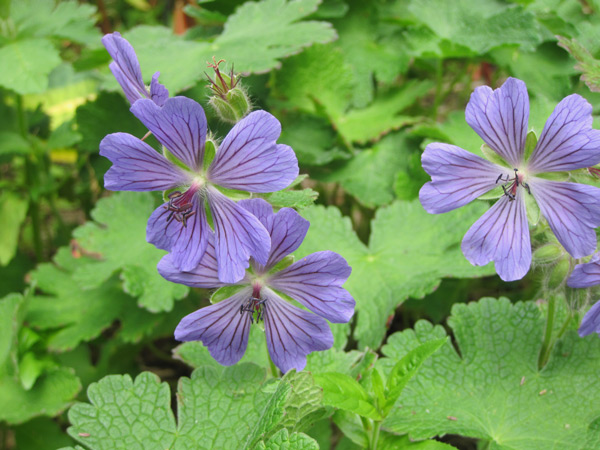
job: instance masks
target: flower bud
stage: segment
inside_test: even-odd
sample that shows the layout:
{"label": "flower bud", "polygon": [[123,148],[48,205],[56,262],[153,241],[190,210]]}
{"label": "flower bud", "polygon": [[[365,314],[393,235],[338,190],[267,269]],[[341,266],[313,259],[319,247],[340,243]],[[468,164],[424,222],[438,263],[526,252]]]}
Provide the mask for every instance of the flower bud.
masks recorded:
{"label": "flower bud", "polygon": [[542,246],[536,249],[533,254],[533,259],[536,263],[541,264],[546,264],[554,262],[562,256],[563,252],[560,246],[556,244],[551,243]]}
{"label": "flower bud", "polygon": [[569,258],[564,258],[554,265],[550,271],[547,278],[547,288],[552,290],[557,288],[561,286],[568,276],[571,268]]}
{"label": "flower bud", "polygon": [[221,73],[218,66],[225,60],[216,61],[213,56],[213,63],[208,63],[209,67],[213,68],[215,75],[214,81],[210,76],[207,76],[211,84],[209,86],[214,94],[210,98],[209,103],[213,108],[218,116],[224,121],[232,123],[236,123],[251,111],[251,103],[245,90],[239,83],[240,77],[233,72],[233,65],[229,74]]}

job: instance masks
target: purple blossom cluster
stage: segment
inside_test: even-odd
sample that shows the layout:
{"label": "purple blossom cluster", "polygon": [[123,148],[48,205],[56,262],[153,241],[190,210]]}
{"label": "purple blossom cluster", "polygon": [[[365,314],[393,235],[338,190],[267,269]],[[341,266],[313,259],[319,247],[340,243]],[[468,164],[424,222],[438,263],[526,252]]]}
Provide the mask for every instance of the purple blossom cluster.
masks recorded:
{"label": "purple blossom cluster", "polygon": [[[529,100],[525,83],[515,78],[509,78],[499,89],[493,90],[486,86],[475,88],[466,109],[466,121],[483,140],[486,145],[498,155],[505,165],[496,164],[456,146],[442,143],[429,143],[422,156],[422,166],[433,179],[422,187],[419,196],[423,206],[430,214],[444,213],[465,205],[500,185],[503,193],[498,200],[468,231],[463,239],[461,248],[466,258],[474,265],[484,265],[494,260],[497,273],[505,281],[519,280],[530,270],[532,255],[526,201],[530,198],[534,200],[556,238],[573,258],[585,258],[596,251],[597,241],[595,229],[600,225],[600,189],[591,185],[562,181],[554,181],[544,173],[563,172],[592,167],[600,162],[600,131],[592,129],[592,107],[584,98],[575,94],[564,98],[549,117],[529,158],[524,157],[528,130]],[[600,256],[596,253],[589,262],[576,266],[567,282],[569,287],[586,288],[600,284]],[[600,335],[600,300],[585,315],[579,330],[581,337],[597,331]]]}
{"label": "purple blossom cluster", "polygon": [[[117,32],[103,37],[103,43],[113,59],[110,68],[131,104],[131,112],[143,123],[163,147],[162,155],[142,140],[125,132],[107,135],[100,144],[100,153],[113,163],[105,176],[105,188],[117,191],[165,191],[165,202],[151,214],[147,227],[147,241],[168,252],[159,265],[159,272],[169,281],[210,289],[230,285],[239,286],[237,293],[229,298],[184,317],[174,334],[180,341],[201,340],[216,360],[225,365],[235,364],[244,354],[251,324],[263,319],[269,352],[275,364],[283,371],[305,368],[307,353],[330,348],[333,344],[333,338],[327,322],[348,322],[354,311],[354,300],[342,286],[352,271],[342,256],[330,251],[315,253],[273,274],[276,264],[300,246],[308,229],[309,223],[292,209],[284,208],[274,214],[270,205],[262,199],[236,201],[227,195],[228,189],[253,193],[270,193],[286,188],[299,174],[297,158],[291,147],[276,142],[281,133],[281,125],[275,117],[264,111],[254,111],[239,121],[218,146],[213,140],[207,152],[207,120],[202,106],[187,97],[170,97],[167,89],[158,82],[158,72],[153,76],[149,89],[143,82],[140,66],[132,46]],[[283,299],[286,294],[316,314],[308,312]]]}
{"label": "purple blossom cluster", "polygon": [[550,172],[564,172],[589,167],[600,163],[600,131],[592,129],[592,106],[577,94],[568,96],[559,103],[547,121],[529,159],[525,160],[525,144],[528,130],[529,102],[526,86],[521,80],[510,78],[499,89],[493,90],[487,86],[475,88],[466,109],[466,121],[490,148],[506,162],[506,166],[498,165],[453,145],[438,143],[429,144],[422,155],[422,166],[433,179],[422,187],[419,196],[422,204],[429,213],[444,213],[465,205],[498,186],[502,187],[504,194],[468,231],[464,237],[461,248],[466,258],[474,265],[484,265],[494,260],[497,273],[505,281],[520,280],[530,269],[532,258],[530,236],[526,208],[526,197],[532,196],[550,228],[567,252],[575,258],[580,258],[593,254],[597,246],[595,230],[600,224],[600,189],[589,185],[551,180],[541,175]]}

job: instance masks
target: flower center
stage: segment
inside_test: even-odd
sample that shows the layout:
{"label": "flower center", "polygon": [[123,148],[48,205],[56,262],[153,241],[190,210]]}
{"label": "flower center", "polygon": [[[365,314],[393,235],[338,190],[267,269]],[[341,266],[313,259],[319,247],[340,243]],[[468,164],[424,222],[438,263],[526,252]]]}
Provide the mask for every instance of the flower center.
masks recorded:
{"label": "flower center", "polygon": [[267,300],[265,299],[261,299],[260,294],[261,285],[257,283],[253,285],[253,291],[252,295],[245,303],[240,306],[240,314],[248,313],[252,324],[256,318],[257,323],[263,319],[263,307]]}
{"label": "flower center", "polygon": [[193,207],[194,205],[193,200],[193,196],[197,193],[201,186],[199,182],[194,181],[190,187],[183,193],[180,191],[174,191],[168,194],[169,202],[165,207],[170,213],[167,219],[167,224],[169,224],[173,219],[181,223],[186,227],[188,218],[195,214]]}
{"label": "flower center", "polygon": [[517,189],[520,185],[521,186],[526,189],[531,196],[530,188],[528,184],[524,182],[525,177],[524,173],[519,174],[517,168],[514,168],[514,172],[515,174],[514,178],[510,178],[509,175],[506,175],[506,179],[503,178],[503,174],[500,174],[496,180],[496,183],[502,182],[502,188],[505,194],[509,199],[509,201],[514,201],[516,197]]}

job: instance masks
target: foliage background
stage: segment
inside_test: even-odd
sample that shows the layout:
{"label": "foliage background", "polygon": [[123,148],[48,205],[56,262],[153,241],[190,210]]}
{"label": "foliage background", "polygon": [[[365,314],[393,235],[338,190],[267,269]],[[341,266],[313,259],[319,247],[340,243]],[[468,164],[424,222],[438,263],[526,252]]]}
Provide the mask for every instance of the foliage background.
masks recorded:
{"label": "foliage background", "polygon": [[[531,99],[531,126],[539,133],[557,101],[575,91],[590,101],[597,115],[600,42],[600,3],[595,0],[389,0],[310,0],[212,1],[102,0],[91,2],[40,0],[3,0],[0,4],[0,348],[0,448],[159,449],[199,448],[232,449],[356,449],[371,445],[369,421],[378,417],[372,406],[381,380],[393,379],[392,368],[419,344],[450,336],[411,379],[384,421],[378,448],[467,449],[600,449],[600,343],[595,335],[581,340],[575,333],[580,305],[569,304],[562,296],[552,299],[562,320],[555,327],[549,359],[539,362],[549,298],[540,289],[565,281],[560,263],[543,261],[523,281],[502,283],[491,266],[472,268],[459,249],[463,234],[488,206],[484,200],[443,216],[427,215],[417,200],[419,188],[429,179],[420,166],[420,154],[428,142],[443,141],[480,153],[481,141],[464,121],[464,108],[473,88],[483,84],[498,87],[508,75],[526,81]],[[98,143],[108,133],[123,131],[142,137],[146,130],[128,111],[129,106],[107,68],[110,58],[100,43],[101,35],[118,29],[135,47],[147,82],[156,70],[172,94],[186,95],[205,105],[211,129],[223,137],[228,129],[207,106],[206,62],[216,55],[242,73],[255,107],[270,110],[283,124],[281,141],[294,147],[305,179],[290,192],[270,197],[276,206],[296,206],[312,225],[297,257],[326,248],[342,254],[354,269],[346,286],[358,303],[351,325],[334,325],[335,348],[310,356],[306,372],[272,377],[261,332],[254,328],[246,357],[233,368],[218,367],[200,343],[177,344],[171,334],[182,316],[209,303],[210,292],[167,283],[154,269],[163,252],[145,242],[145,222],[161,196],[141,193],[109,193],[103,189],[103,175],[111,163],[98,155]],[[338,380],[342,396],[335,397],[330,380]],[[559,326],[573,314],[574,318],[563,331]]]}

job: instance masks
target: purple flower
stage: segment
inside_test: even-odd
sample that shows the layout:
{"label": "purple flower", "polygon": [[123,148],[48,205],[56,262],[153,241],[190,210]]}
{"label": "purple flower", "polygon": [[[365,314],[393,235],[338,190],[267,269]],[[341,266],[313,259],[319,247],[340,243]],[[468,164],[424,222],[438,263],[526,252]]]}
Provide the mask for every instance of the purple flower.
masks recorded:
{"label": "purple flower", "polygon": [[570,95],[559,103],[547,121],[529,160],[523,160],[528,124],[529,102],[525,83],[510,77],[501,88],[493,90],[488,87],[477,87],[473,93],[466,110],[466,120],[490,148],[506,161],[508,167],[497,165],[453,145],[438,143],[429,144],[422,156],[423,169],[433,178],[420,191],[420,202],[429,213],[444,213],[463,206],[501,184],[505,194],[467,232],[462,242],[463,253],[473,265],[484,265],[494,260],[499,277],[506,281],[521,279],[528,271],[531,263],[531,246],[525,204],[526,196],[532,195],[558,240],[570,254],[577,258],[589,255],[596,250],[596,237],[594,228],[600,226],[600,189],[588,185],[553,181],[536,176],[541,173],[573,170],[591,166],[600,162],[600,131],[592,129],[592,106],[579,95]]}
{"label": "purple flower", "polygon": [[218,187],[260,193],[273,192],[287,187],[298,175],[297,159],[290,146],[275,143],[281,132],[280,122],[266,111],[255,111],[236,124],[220,145],[213,160],[208,164],[204,163],[207,123],[203,109],[197,102],[184,97],[169,98],[161,108],[150,99],[137,100],[131,110],[178,161],[174,163],[134,136],[124,133],[116,133],[106,136],[100,144],[100,154],[111,160],[113,165],[105,175],[105,188],[112,190],[145,191],[178,189],[169,193],[169,200],[155,210],[148,220],[147,241],[158,247],[171,252],[173,265],[183,271],[195,269],[202,258],[212,231],[208,223],[205,202],[210,210],[217,244],[215,249],[219,278],[222,282],[233,283],[242,279],[250,257],[263,264],[267,262],[270,245],[269,233],[257,218],[223,194]]}
{"label": "purple flower", "polygon": [[[593,286],[600,285],[600,253],[596,253],[588,263],[580,264],[575,267],[567,282],[568,286],[575,288],[588,288]],[[597,301],[585,315],[578,331],[580,336],[583,337],[595,332],[600,334],[600,301]]]}
{"label": "purple flower", "polygon": [[148,98],[155,102],[157,105],[162,106],[167,100],[169,95],[168,91],[163,85],[158,82],[159,72],[157,72],[153,75],[149,90],[143,82],[140,66],[134,50],[127,40],[121,37],[121,33],[115,32],[114,33],[105,35],[102,39],[103,44],[113,59],[109,67],[111,71],[121,86],[128,100],[133,104],[138,100],[144,98]]}
{"label": "purple flower", "polygon": [[[251,258],[251,268],[240,282],[236,283],[241,289],[229,298],[199,310],[183,318],[175,331],[175,339],[182,341],[200,340],[207,346],[212,356],[222,365],[232,365],[240,360],[246,349],[250,327],[254,321],[263,320],[269,353],[274,363],[284,372],[294,368],[301,371],[306,365],[306,355],[313,351],[325,350],[333,346],[333,336],[325,319],[337,323],[348,322],[353,315],[355,301],[342,286],[352,271],[346,261],[339,254],[329,251],[314,253],[278,271],[272,271],[280,261],[299,247],[305,236],[310,223],[291,208],[283,208],[275,215],[270,205],[262,199],[240,200],[239,205],[258,218],[270,233],[271,249],[266,263],[260,263]],[[172,255],[167,255],[159,262],[158,269],[162,276],[171,281],[194,287],[209,288],[225,286],[217,275],[217,262],[211,238],[200,265],[193,270],[182,272],[175,267]],[[315,313],[311,313],[295,306],[284,300],[277,292],[287,295]]]}

